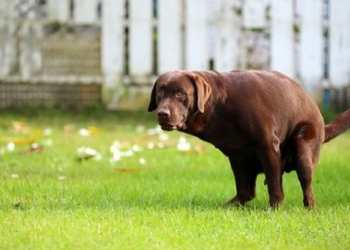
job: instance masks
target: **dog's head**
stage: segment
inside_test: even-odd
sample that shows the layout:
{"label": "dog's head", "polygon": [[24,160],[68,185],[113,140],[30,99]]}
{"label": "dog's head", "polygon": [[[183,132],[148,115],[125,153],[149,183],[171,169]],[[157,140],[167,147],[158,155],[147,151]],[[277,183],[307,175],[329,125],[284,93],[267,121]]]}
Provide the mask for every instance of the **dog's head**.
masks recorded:
{"label": "dog's head", "polygon": [[174,71],[172,72],[168,72],[160,76],[157,80],[152,90],[151,97],[148,109],[149,112],[157,110],[157,114],[158,122],[162,129],[170,131],[175,129],[179,129],[181,130],[186,129],[186,120],[192,115],[197,112],[204,113],[205,111],[205,106],[211,94],[211,88],[210,86],[201,75],[195,73],[190,71]]}

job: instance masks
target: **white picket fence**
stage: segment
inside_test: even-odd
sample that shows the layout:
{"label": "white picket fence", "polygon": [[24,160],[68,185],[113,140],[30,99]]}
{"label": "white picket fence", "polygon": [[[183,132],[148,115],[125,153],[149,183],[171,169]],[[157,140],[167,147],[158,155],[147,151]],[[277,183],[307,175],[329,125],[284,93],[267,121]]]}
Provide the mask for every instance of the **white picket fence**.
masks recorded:
{"label": "white picket fence", "polygon": [[[350,0],[344,0],[46,0],[42,0],[40,6],[24,17],[26,21],[22,23],[22,36],[30,37],[29,42],[23,43],[19,53],[14,45],[15,24],[24,19],[18,13],[21,6],[31,3],[38,6],[38,0],[1,0],[0,5],[0,80],[9,79],[15,75],[11,69],[15,63],[20,65],[19,76],[24,79],[52,79],[40,73],[44,63],[41,56],[40,43],[47,38],[40,29],[53,22],[78,26],[93,26],[100,27],[100,74],[103,84],[108,102],[116,108],[121,90],[125,84],[143,86],[152,84],[156,76],[166,71],[178,69],[201,70],[212,69],[222,71],[253,68],[278,70],[298,80],[316,99],[322,88],[332,86],[338,87],[350,84]],[[14,58],[18,53],[20,59],[18,64]],[[85,76],[74,76],[77,81]],[[38,12],[39,7],[44,11]]]}
{"label": "white picket fence", "polygon": [[[328,77],[329,83],[335,86],[343,86],[350,83],[350,0],[332,0],[327,4],[321,0],[273,0],[269,1],[263,0],[206,0],[158,0],[157,11],[157,19],[152,16],[153,0],[130,0],[128,26],[130,30],[129,39],[129,46],[130,57],[129,61],[131,82],[141,83],[148,82],[152,73],[152,67],[154,60],[154,49],[157,49],[157,74],[170,70],[177,69],[204,70],[209,68],[212,61],[212,68],[216,70],[226,70],[257,67],[277,70],[297,79],[312,93],[321,83],[324,78]],[[124,61],[116,59],[123,58],[123,39],[117,38],[123,35],[123,26],[115,27],[113,31],[107,30],[108,23],[125,23],[125,13],[112,11],[117,9],[123,10],[124,1],[104,0],[105,7],[111,14],[104,13],[103,25],[104,35],[115,39],[106,38],[103,47],[103,67],[106,72],[118,75],[122,73]],[[153,28],[157,28],[157,47],[152,46]],[[250,45],[255,40],[259,40],[257,44]],[[264,62],[255,65],[259,60]],[[328,32],[328,40],[324,33]]]}

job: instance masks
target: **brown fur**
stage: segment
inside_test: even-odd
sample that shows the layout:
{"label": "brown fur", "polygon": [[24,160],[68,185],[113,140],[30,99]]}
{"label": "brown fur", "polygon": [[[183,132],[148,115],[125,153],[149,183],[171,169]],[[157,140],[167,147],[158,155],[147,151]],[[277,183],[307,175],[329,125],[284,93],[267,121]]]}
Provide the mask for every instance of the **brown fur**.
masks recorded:
{"label": "brown fur", "polygon": [[258,173],[265,173],[268,189],[270,207],[278,207],[282,202],[284,197],[282,185],[282,176],[284,172],[296,171],[302,188],[304,206],[315,209],[315,201],[312,190],[312,180],[315,167],[318,161],[321,145],[347,130],[350,125],[350,109],[338,117],[326,127],[317,105],[297,83],[281,73],[270,71],[251,71],[218,72],[214,71],[176,71],[165,73],[158,78],[153,88],[148,111],[157,110],[158,121],[162,129],[170,131],[175,129],[198,137],[212,144],[220,150],[229,158],[235,179],[237,195],[228,203],[244,205],[255,197],[255,184]]}

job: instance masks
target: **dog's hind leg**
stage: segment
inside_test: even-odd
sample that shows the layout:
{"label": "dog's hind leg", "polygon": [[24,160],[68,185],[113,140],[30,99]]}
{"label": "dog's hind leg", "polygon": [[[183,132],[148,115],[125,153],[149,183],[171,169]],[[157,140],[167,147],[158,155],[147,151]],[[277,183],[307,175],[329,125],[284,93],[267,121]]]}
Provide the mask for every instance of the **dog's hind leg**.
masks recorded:
{"label": "dog's hind leg", "polygon": [[296,171],[300,182],[303,194],[303,202],[305,207],[312,209],[316,208],[316,205],[313,193],[312,186],[312,180],[314,171],[318,160],[320,149],[321,143],[317,143],[315,140],[309,141],[305,140],[302,138],[298,138],[295,142],[295,150],[294,159]]}

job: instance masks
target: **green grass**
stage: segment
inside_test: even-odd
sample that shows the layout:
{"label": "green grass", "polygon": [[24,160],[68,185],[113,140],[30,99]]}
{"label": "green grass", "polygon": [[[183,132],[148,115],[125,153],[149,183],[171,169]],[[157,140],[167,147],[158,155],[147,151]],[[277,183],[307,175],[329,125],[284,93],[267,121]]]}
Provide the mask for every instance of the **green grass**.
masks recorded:
{"label": "green grass", "polygon": [[[154,114],[111,112],[104,112],[98,109],[77,113],[47,110],[41,111],[0,111],[0,249],[319,249],[350,249],[350,153],[350,132],[324,145],[314,180],[314,190],[318,207],[317,211],[310,211],[303,208],[301,191],[295,172],[284,175],[285,202],[278,211],[270,211],[267,206],[268,198],[263,176],[258,176],[257,197],[246,208],[225,207],[221,205],[235,194],[233,178],[227,159],[212,146],[189,136],[176,132],[166,133],[170,137],[164,142],[164,148],[147,149],[151,141],[156,146],[160,138],[148,134],[148,129],[155,127]],[[110,163],[111,153],[109,148],[117,139],[126,151],[136,144],[143,147],[142,151],[116,162]],[[78,161],[77,149],[80,145],[96,149],[103,157],[99,160],[93,159]],[[185,153],[177,149],[178,138],[184,135],[193,148]],[[34,138],[44,148],[41,153],[30,152],[28,143]],[[80,136],[79,130],[90,126],[98,128],[99,132],[87,137]],[[10,140],[20,143],[13,151],[7,151],[6,146]],[[53,131],[50,135],[41,135],[47,127]],[[53,145],[46,145],[51,140]]]}

